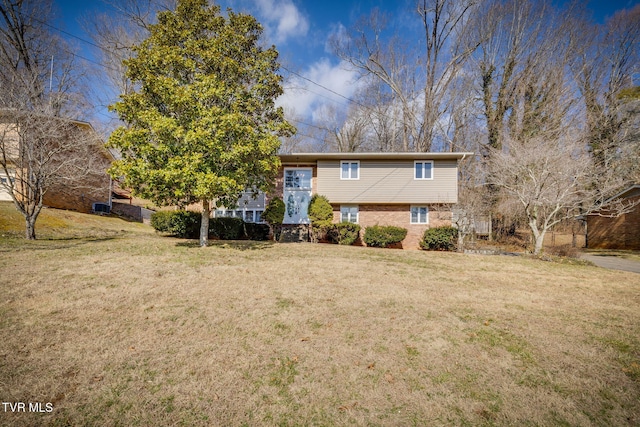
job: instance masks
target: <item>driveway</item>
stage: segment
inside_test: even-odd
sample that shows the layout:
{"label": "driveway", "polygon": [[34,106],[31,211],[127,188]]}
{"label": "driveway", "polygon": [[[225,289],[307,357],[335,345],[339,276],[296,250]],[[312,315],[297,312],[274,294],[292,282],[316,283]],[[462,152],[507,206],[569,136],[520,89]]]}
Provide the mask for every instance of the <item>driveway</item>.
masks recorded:
{"label": "driveway", "polygon": [[587,260],[600,267],[610,269],[628,271],[640,274],[640,261],[626,259],[620,256],[600,254],[596,254],[582,253],[579,258]]}

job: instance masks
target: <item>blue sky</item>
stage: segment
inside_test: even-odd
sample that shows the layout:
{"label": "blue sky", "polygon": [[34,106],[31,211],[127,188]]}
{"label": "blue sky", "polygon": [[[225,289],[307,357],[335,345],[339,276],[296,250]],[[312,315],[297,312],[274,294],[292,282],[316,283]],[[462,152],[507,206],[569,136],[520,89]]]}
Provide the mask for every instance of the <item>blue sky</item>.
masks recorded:
{"label": "blue sky", "polygon": [[[352,97],[357,87],[354,78],[355,74],[330,53],[327,44],[329,37],[341,28],[353,25],[359,17],[369,13],[375,6],[390,14],[397,27],[402,28],[417,20],[412,11],[413,0],[230,0],[222,0],[218,2],[223,8],[230,7],[234,10],[252,13],[264,26],[268,41],[276,45],[279,51],[282,65],[321,85],[347,97]],[[324,105],[333,103],[336,107],[345,106],[346,100],[306,80],[296,77],[290,81],[286,94],[279,102],[301,116],[313,120]],[[97,11],[108,12],[111,8],[99,0],[55,0],[59,15],[57,25],[80,38],[90,39],[78,23],[82,17]],[[594,20],[601,22],[617,10],[634,6],[639,0],[591,0],[584,5],[592,12]],[[82,55],[91,58],[90,47],[76,38],[73,42],[80,49]],[[557,3],[562,4],[569,0],[553,0]]]}

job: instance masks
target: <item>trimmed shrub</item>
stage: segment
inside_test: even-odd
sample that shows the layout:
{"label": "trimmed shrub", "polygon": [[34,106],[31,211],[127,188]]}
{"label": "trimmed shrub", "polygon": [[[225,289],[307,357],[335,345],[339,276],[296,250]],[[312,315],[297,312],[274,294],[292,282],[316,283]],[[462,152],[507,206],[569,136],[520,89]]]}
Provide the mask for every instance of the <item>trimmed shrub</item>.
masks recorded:
{"label": "trimmed shrub", "polygon": [[262,217],[271,227],[273,231],[274,239],[277,241],[279,241],[282,230],[282,223],[284,219],[285,209],[285,205],[283,201],[279,197],[275,197],[271,199],[265,208]]}
{"label": "trimmed shrub", "polygon": [[445,251],[456,251],[456,244],[458,233],[458,229],[450,226],[446,226],[444,227],[436,227],[425,230],[423,237],[420,243],[420,247],[424,250]]}
{"label": "trimmed shrub", "polygon": [[366,227],[363,239],[367,246],[385,248],[391,245],[402,242],[405,238],[407,234],[407,229],[394,226],[381,226],[378,225],[374,226]]}
{"label": "trimmed shrub", "polygon": [[244,222],[241,218],[227,217],[221,217],[217,218],[211,218],[209,224],[209,234],[221,240],[236,240],[244,238]]}
{"label": "trimmed shrub", "polygon": [[269,225],[265,224],[253,223],[244,223],[244,229],[245,235],[249,240],[264,241],[268,240],[269,236]]}
{"label": "trimmed shrub", "polygon": [[284,219],[285,209],[285,205],[283,201],[279,197],[275,197],[270,200],[265,209],[261,217],[270,225],[281,225]]}
{"label": "trimmed shrub", "polygon": [[329,202],[328,198],[324,196],[315,194],[311,199],[308,210],[308,215],[310,219],[312,227],[311,238],[314,243],[326,237],[327,231],[332,226],[333,214],[333,209]]}
{"label": "trimmed shrub", "polygon": [[152,214],[150,220],[150,224],[156,231],[161,232],[169,233],[170,227],[170,222],[172,211],[157,211]]}
{"label": "trimmed shrub", "polygon": [[343,245],[351,245],[358,239],[359,233],[361,228],[360,225],[349,222],[343,222],[331,225],[328,229],[327,233],[329,240],[333,243],[337,243]]}
{"label": "trimmed shrub", "polygon": [[160,211],[152,214],[151,221],[151,225],[158,231],[167,233],[173,236],[184,238],[198,238],[200,229],[201,215],[200,213],[182,210],[176,211]]}

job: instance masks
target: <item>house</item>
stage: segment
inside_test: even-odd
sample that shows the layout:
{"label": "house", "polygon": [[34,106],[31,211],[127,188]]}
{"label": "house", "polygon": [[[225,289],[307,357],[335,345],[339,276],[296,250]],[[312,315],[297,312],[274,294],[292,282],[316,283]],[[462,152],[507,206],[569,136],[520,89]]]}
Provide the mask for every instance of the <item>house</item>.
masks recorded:
{"label": "house", "polygon": [[[106,171],[114,159],[90,123],[76,120],[69,120],[47,117],[42,120],[42,125],[28,125],[51,140],[45,139],[27,150],[21,148],[22,129],[15,118],[20,115],[13,110],[0,110],[0,154],[3,154],[0,170],[0,180],[4,183],[12,182],[16,197],[21,197],[21,189],[20,174],[27,170],[26,164],[35,164],[34,168],[43,180],[51,182],[46,185],[47,190],[43,198],[44,206],[89,213],[95,210],[96,204],[109,207],[111,192],[111,181]],[[12,197],[6,186],[0,184],[0,200],[12,201]],[[82,172],[72,174],[72,164],[69,160],[70,155],[74,157],[73,168]],[[32,121],[38,121],[38,116],[32,115],[27,118]],[[56,149],[60,154],[56,156]],[[52,129],[46,133],[47,128]]]}
{"label": "house", "polygon": [[608,200],[608,204],[619,202],[631,204],[636,204],[633,210],[630,212],[616,217],[612,216],[606,216],[610,213],[605,209],[587,216],[587,248],[612,249],[640,250],[640,183],[630,187]]}
{"label": "house", "polygon": [[284,224],[309,224],[307,209],[311,196],[317,194],[326,196],[334,209],[334,222],[347,221],[357,223],[364,229],[372,225],[393,225],[408,229],[407,237],[402,243],[403,248],[417,248],[425,230],[431,227],[451,225],[452,207],[458,200],[458,162],[474,153],[408,153],[297,153],[280,155],[282,165],[276,184],[275,196],[282,197],[286,206]]}

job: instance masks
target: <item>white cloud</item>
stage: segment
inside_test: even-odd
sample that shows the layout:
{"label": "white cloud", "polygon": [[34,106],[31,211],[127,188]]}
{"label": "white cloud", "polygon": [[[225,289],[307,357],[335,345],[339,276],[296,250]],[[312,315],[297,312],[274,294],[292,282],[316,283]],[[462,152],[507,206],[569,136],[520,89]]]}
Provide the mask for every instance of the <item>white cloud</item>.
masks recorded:
{"label": "white cloud", "polygon": [[324,58],[311,65],[307,70],[300,73],[304,77],[318,84],[317,85],[296,75],[291,75],[285,83],[285,93],[277,100],[277,104],[289,111],[293,110],[297,116],[314,119],[321,117],[327,106],[340,110],[348,107],[349,101],[333,92],[335,92],[348,98],[352,97],[359,87],[359,83],[355,81],[356,72],[349,70],[346,63],[342,62],[333,66],[328,59]]}
{"label": "white cloud", "polygon": [[256,3],[261,14],[265,19],[268,32],[274,43],[283,43],[288,39],[294,37],[302,37],[306,36],[309,29],[309,21],[299,10],[291,0],[257,0]]}

